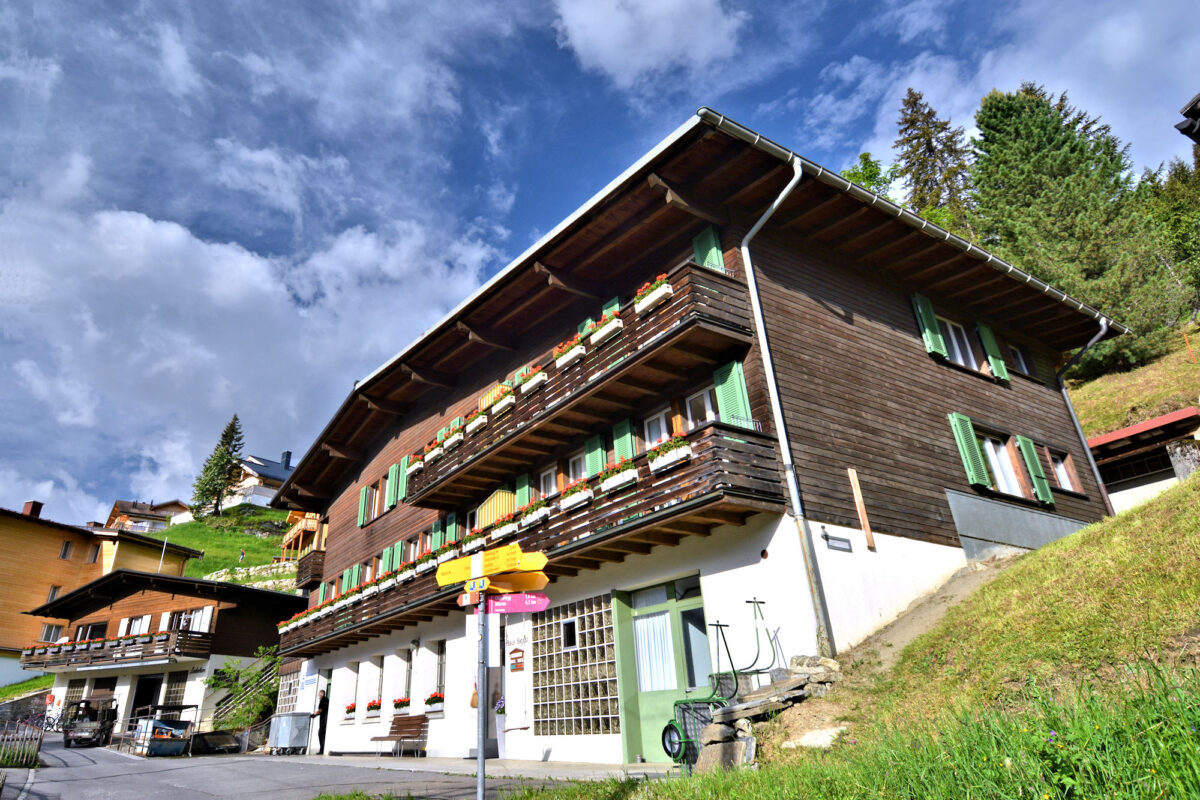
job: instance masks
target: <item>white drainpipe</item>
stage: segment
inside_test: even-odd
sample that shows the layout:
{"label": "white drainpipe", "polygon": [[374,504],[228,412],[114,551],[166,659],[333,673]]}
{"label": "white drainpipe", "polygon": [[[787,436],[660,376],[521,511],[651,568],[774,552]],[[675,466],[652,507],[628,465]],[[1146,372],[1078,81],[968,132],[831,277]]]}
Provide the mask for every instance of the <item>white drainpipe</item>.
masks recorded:
{"label": "white drainpipe", "polygon": [[743,238],[740,248],[748,285],[754,321],[768,389],[774,427],[779,441],[793,517],[799,533],[817,629],[817,645],[821,654],[832,657],[837,654],[809,525],[803,511],[787,430],[783,415],[776,378],[749,247],[751,241],[801,181],[803,174],[802,164],[793,155],[789,160],[794,172],[793,177],[770,206]]}

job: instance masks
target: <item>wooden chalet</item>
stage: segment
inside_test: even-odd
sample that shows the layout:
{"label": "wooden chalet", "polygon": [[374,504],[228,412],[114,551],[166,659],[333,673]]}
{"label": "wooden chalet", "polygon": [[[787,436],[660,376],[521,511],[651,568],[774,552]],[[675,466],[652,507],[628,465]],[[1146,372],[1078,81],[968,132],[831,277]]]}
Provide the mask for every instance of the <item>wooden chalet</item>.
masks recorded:
{"label": "wooden chalet", "polygon": [[[708,636],[710,622],[725,622],[734,661],[764,663],[854,645],[973,558],[1047,542],[1104,515],[1106,504],[1057,370],[1067,352],[1125,330],[1082,302],[708,109],[704,109],[399,354],[358,382],[279,491],[275,505],[318,515],[320,532],[298,562],[298,586],[309,591],[309,609],[281,627],[283,652],[308,659],[337,716],[328,745],[334,752],[366,750],[394,713],[430,714],[429,752],[463,756],[473,736],[474,637],[456,601],[462,587],[436,587],[435,562],[512,540],[549,556],[548,610],[504,618],[504,667],[482,696],[503,693],[508,757],[622,762],[666,760],[657,738],[676,701],[729,661]],[[747,600],[763,601],[776,652],[764,653]]]}

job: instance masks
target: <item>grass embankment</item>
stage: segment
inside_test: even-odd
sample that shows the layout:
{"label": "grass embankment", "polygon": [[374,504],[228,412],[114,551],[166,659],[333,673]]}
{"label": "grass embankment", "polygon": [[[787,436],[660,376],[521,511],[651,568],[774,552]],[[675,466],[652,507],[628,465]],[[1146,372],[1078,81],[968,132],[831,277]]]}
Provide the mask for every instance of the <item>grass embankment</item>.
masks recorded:
{"label": "grass embankment", "polygon": [[0,703],[31,693],[51,688],[54,681],[54,675],[47,674],[33,677],[19,682],[0,687]]}
{"label": "grass embankment", "polygon": [[[223,510],[221,517],[208,516],[149,534],[161,539],[165,536],[169,542],[204,551],[204,557],[189,560],[184,574],[191,577],[202,577],[218,570],[233,567],[247,567],[271,563],[274,557],[279,555],[282,534],[286,529],[287,512],[246,504]],[[246,553],[245,560],[239,563],[240,551],[244,548]],[[258,536],[246,531],[263,531],[268,535]]]}
{"label": "grass embankment", "polygon": [[1200,327],[1190,324],[1181,328],[1178,335],[1172,339],[1174,349],[1157,361],[1127,372],[1109,374],[1086,383],[1068,382],[1072,400],[1086,435],[1092,437],[1132,425],[1196,404],[1200,385],[1200,363],[1193,362],[1186,345],[1183,334],[1190,338],[1192,354],[1200,361]]}
{"label": "grass embankment", "polygon": [[1200,477],[1194,477],[1143,507],[1085,529],[1028,555],[948,613],[942,622],[907,648],[891,675],[866,697],[854,732],[829,752],[797,751],[761,769],[640,785],[617,781],[525,790],[515,796],[527,800],[572,800],[586,798],[743,798],[761,800],[790,798],[1135,798],[1200,796],[1200,675],[1173,659],[1190,639],[1193,654],[1200,628]]}

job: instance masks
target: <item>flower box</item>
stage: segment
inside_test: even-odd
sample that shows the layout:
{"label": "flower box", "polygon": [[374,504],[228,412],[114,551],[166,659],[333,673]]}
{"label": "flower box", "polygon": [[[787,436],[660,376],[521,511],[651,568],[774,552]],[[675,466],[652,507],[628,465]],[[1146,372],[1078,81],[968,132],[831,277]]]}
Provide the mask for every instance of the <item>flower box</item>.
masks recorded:
{"label": "flower box", "polygon": [[566,511],[586,504],[593,499],[594,493],[590,488],[570,494],[559,501],[559,510]]}
{"label": "flower box", "polygon": [[169,637],[169,633],[165,632],[159,632],[155,637],[155,641],[161,642],[166,641]]}
{"label": "flower box", "polygon": [[463,544],[461,549],[464,554],[480,548],[485,544],[485,538],[479,538]]}
{"label": "flower box", "polygon": [[439,702],[437,703],[426,703],[426,713],[440,713],[444,711],[444,702]]}
{"label": "flower box", "polygon": [[600,490],[603,492],[609,492],[626,485],[630,483],[636,482],[639,474],[635,466],[604,479],[600,484]]}
{"label": "flower box", "polygon": [[586,349],[581,342],[565,352],[560,357],[556,358],[555,363],[557,369],[561,370],[565,369],[578,361],[585,355]]}
{"label": "flower box", "polygon": [[138,642],[141,643],[148,643],[152,641],[153,637],[149,634],[139,635]]}
{"label": "flower box", "polygon": [[443,443],[443,449],[447,451],[456,447],[461,444],[464,438],[464,433],[460,430],[446,438]]}
{"label": "flower box", "polygon": [[90,645],[90,649],[95,650],[103,649],[106,643],[102,641],[97,642],[92,642]]}
{"label": "flower box", "polygon": [[646,313],[669,299],[673,296],[673,291],[672,286],[668,283],[664,283],[644,296],[641,300],[636,300],[634,304],[635,311],[638,315]]}
{"label": "flower box", "polygon": [[522,395],[533,392],[549,379],[544,370],[538,372],[521,383],[520,388]]}
{"label": "flower box", "polygon": [[420,573],[425,572],[437,566],[436,562],[432,560],[416,565],[415,569],[416,573]]}
{"label": "flower box", "polygon": [[411,567],[398,574],[396,580],[399,582],[405,582],[416,576],[416,572],[415,568]]}
{"label": "flower box", "polygon": [[379,718],[381,713],[379,708],[372,709],[368,708],[366,715],[366,719]]}
{"label": "flower box", "polygon": [[440,564],[458,557],[459,553],[458,549],[456,548],[441,554],[437,556],[436,564]]}
{"label": "flower box", "polygon": [[510,522],[496,528],[490,535],[490,540],[495,541],[506,537],[515,533],[518,529],[518,524],[515,522]]}
{"label": "flower box", "polygon": [[439,446],[432,449],[425,453],[424,461],[427,463],[435,460],[441,456],[443,452],[443,447],[439,445]]}
{"label": "flower box", "polygon": [[649,464],[650,472],[658,472],[666,469],[678,463],[691,458],[693,452],[689,445],[673,449],[656,458],[650,459]]}
{"label": "flower box", "polygon": [[379,591],[379,585],[373,585],[365,588],[360,594],[363,598],[374,594]]}
{"label": "flower box", "polygon": [[387,590],[395,586],[398,581],[396,576],[387,579],[378,584],[378,590],[382,592]]}
{"label": "flower box", "polygon": [[499,416],[510,411],[515,404],[515,395],[510,393],[496,401],[490,408],[490,412],[495,416]]}
{"label": "flower box", "polygon": [[76,646],[72,643],[73,644],[65,644],[61,646],[61,650],[65,653],[74,652]]}
{"label": "flower box", "polygon": [[546,507],[542,507],[532,512],[521,518],[519,525],[522,528],[530,527],[541,522],[550,516],[550,508]]}
{"label": "flower box", "polygon": [[420,471],[424,468],[424,461],[416,461],[414,462],[410,462],[406,469],[406,475],[410,476]]}
{"label": "flower box", "polygon": [[481,414],[468,421],[465,427],[466,434],[472,434],[477,431],[486,427],[488,420],[487,414]]}
{"label": "flower box", "polygon": [[620,332],[623,328],[623,321],[619,318],[615,318],[610,320],[595,330],[589,337],[589,343],[594,347],[610,338]]}

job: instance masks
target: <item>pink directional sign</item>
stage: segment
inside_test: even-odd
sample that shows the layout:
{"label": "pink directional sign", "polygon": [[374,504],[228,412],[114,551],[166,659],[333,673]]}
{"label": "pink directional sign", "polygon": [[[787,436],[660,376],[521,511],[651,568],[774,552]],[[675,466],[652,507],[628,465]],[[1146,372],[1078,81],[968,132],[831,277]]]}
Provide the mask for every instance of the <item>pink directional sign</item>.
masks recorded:
{"label": "pink directional sign", "polygon": [[509,614],[544,611],[549,605],[549,599],[546,594],[539,592],[519,592],[496,595],[488,595],[486,599],[487,613],[500,614]]}

